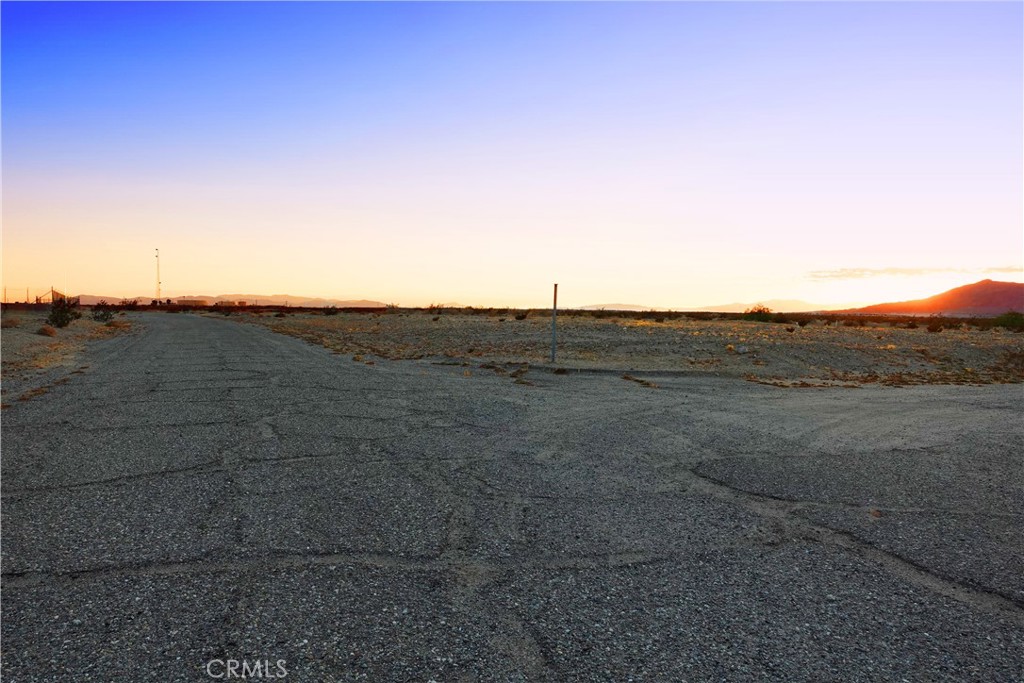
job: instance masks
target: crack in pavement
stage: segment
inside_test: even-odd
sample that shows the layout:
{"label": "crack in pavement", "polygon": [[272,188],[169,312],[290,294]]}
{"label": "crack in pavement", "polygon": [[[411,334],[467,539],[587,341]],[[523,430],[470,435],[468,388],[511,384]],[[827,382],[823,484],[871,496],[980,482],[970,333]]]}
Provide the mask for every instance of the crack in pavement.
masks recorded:
{"label": "crack in pavement", "polygon": [[[250,572],[316,566],[370,566],[415,571],[453,571],[466,590],[473,592],[499,580],[503,573],[526,569],[570,570],[649,564],[670,559],[678,552],[651,553],[629,552],[563,557],[550,556],[514,561],[493,562],[467,557],[438,556],[428,557],[366,552],[344,553],[287,553],[265,549],[262,554],[230,560],[204,557],[190,560],[122,564],[65,571],[37,571],[11,572],[0,575],[5,589],[19,589],[45,585],[76,583],[86,580],[103,580],[128,576],[150,576],[199,573]],[[206,555],[223,554],[221,549],[208,551]],[[470,599],[466,605],[476,604]]]}
{"label": "crack in pavement", "polygon": [[735,503],[761,516],[781,522],[786,527],[795,532],[798,538],[819,543],[835,545],[880,564],[897,577],[990,614],[997,615],[1024,626],[1024,604],[999,593],[943,576],[908,559],[882,549],[848,532],[817,524],[792,514],[793,503],[797,501],[749,492],[691,470],[683,470],[693,477],[693,488]]}

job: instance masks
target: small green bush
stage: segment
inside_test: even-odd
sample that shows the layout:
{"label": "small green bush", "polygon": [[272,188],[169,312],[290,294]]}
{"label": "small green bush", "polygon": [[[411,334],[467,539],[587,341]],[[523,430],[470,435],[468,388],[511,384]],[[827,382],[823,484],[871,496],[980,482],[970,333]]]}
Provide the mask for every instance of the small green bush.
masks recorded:
{"label": "small green bush", "polygon": [[62,328],[66,327],[73,321],[81,317],[81,312],[78,310],[77,301],[73,302],[66,299],[56,299],[51,304],[50,312],[47,319],[47,323],[56,328]]}
{"label": "small green bush", "polygon": [[748,320],[762,322],[771,322],[774,316],[770,308],[761,304],[758,304],[744,311],[741,317],[744,320]]}
{"label": "small green bush", "polygon": [[1024,314],[1014,311],[1010,311],[994,318],[992,322],[994,326],[999,326],[1008,330],[1019,331],[1024,331]]}
{"label": "small green bush", "polygon": [[114,312],[108,303],[104,300],[101,300],[93,306],[91,318],[95,321],[105,323],[113,319],[114,315]]}

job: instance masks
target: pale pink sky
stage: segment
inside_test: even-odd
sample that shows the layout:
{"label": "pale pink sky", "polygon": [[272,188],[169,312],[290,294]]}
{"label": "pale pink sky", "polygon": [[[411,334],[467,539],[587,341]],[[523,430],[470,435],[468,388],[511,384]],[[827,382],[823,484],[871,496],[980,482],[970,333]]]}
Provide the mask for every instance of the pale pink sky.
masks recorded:
{"label": "pale pink sky", "polygon": [[919,298],[984,278],[1023,281],[1022,5],[1016,3],[3,3],[3,279],[10,300],[51,287],[107,296],[152,296],[156,249],[161,249],[163,295],[250,293],[373,299],[411,306],[452,300],[469,305],[548,306],[552,282],[559,282],[564,304],[632,303],[669,309],[783,298],[838,305]]}

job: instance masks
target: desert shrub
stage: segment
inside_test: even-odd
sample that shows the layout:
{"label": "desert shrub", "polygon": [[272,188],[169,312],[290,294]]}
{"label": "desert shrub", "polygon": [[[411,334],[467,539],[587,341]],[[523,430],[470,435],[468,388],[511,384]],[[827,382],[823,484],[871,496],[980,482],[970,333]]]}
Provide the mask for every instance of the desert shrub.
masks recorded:
{"label": "desert shrub", "polygon": [[515,317],[516,320],[524,320],[528,317],[528,312],[521,312],[523,313],[516,314]]}
{"label": "desert shrub", "polygon": [[771,309],[761,304],[758,304],[744,311],[741,317],[744,320],[749,320],[763,322],[769,322],[772,320],[773,316]]}
{"label": "desert shrub", "polygon": [[1024,314],[1014,311],[1010,311],[992,319],[992,325],[1002,327],[1009,330],[1018,331],[1024,331]]}
{"label": "desert shrub", "polygon": [[106,323],[113,319],[114,313],[109,304],[105,300],[101,300],[93,306],[91,318],[95,321]]}
{"label": "desert shrub", "polygon": [[941,332],[945,328],[942,322],[935,320],[929,322],[926,328],[928,332],[935,333]]}
{"label": "desert shrub", "polygon": [[104,326],[116,329],[126,329],[130,328],[131,324],[128,320],[111,320],[106,322]]}
{"label": "desert shrub", "polygon": [[917,323],[915,321],[911,321],[906,324],[906,329],[916,329],[919,327]]}
{"label": "desert shrub", "polygon": [[771,317],[771,321],[775,323],[779,323],[786,324],[790,323],[791,321],[785,314],[781,313],[776,313]]}
{"label": "desert shrub", "polygon": [[812,320],[806,319],[800,319],[797,323],[800,327],[804,327],[808,325],[811,321]]}
{"label": "desert shrub", "polygon": [[48,314],[47,323],[52,326],[58,328],[66,327],[73,321],[81,317],[81,313],[78,309],[77,304],[65,299],[57,299],[52,302],[49,315]]}
{"label": "desert shrub", "polygon": [[323,315],[328,316],[336,315],[339,311],[337,307],[332,305],[333,306],[328,306],[323,309]]}
{"label": "desert shrub", "polygon": [[276,313],[274,317],[281,318],[287,317],[285,316],[287,315],[283,312],[280,312],[280,311]]}
{"label": "desert shrub", "polygon": [[848,319],[841,322],[844,327],[855,327],[859,325],[864,323],[849,319]]}
{"label": "desert shrub", "polygon": [[37,334],[50,337],[55,337],[57,334],[57,330],[50,325],[43,325],[37,332]]}
{"label": "desert shrub", "polygon": [[21,323],[20,319],[12,317],[8,317],[3,319],[0,323],[0,328],[6,329],[19,327]]}

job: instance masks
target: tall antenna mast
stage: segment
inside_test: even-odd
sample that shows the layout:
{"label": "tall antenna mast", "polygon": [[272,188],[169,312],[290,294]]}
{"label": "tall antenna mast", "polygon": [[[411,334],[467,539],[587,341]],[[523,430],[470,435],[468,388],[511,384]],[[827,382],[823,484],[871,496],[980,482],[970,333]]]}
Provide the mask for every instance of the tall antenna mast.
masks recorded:
{"label": "tall antenna mast", "polygon": [[161,299],[161,291],[160,268],[159,254],[159,250],[157,247],[156,252],[156,299],[158,303]]}

